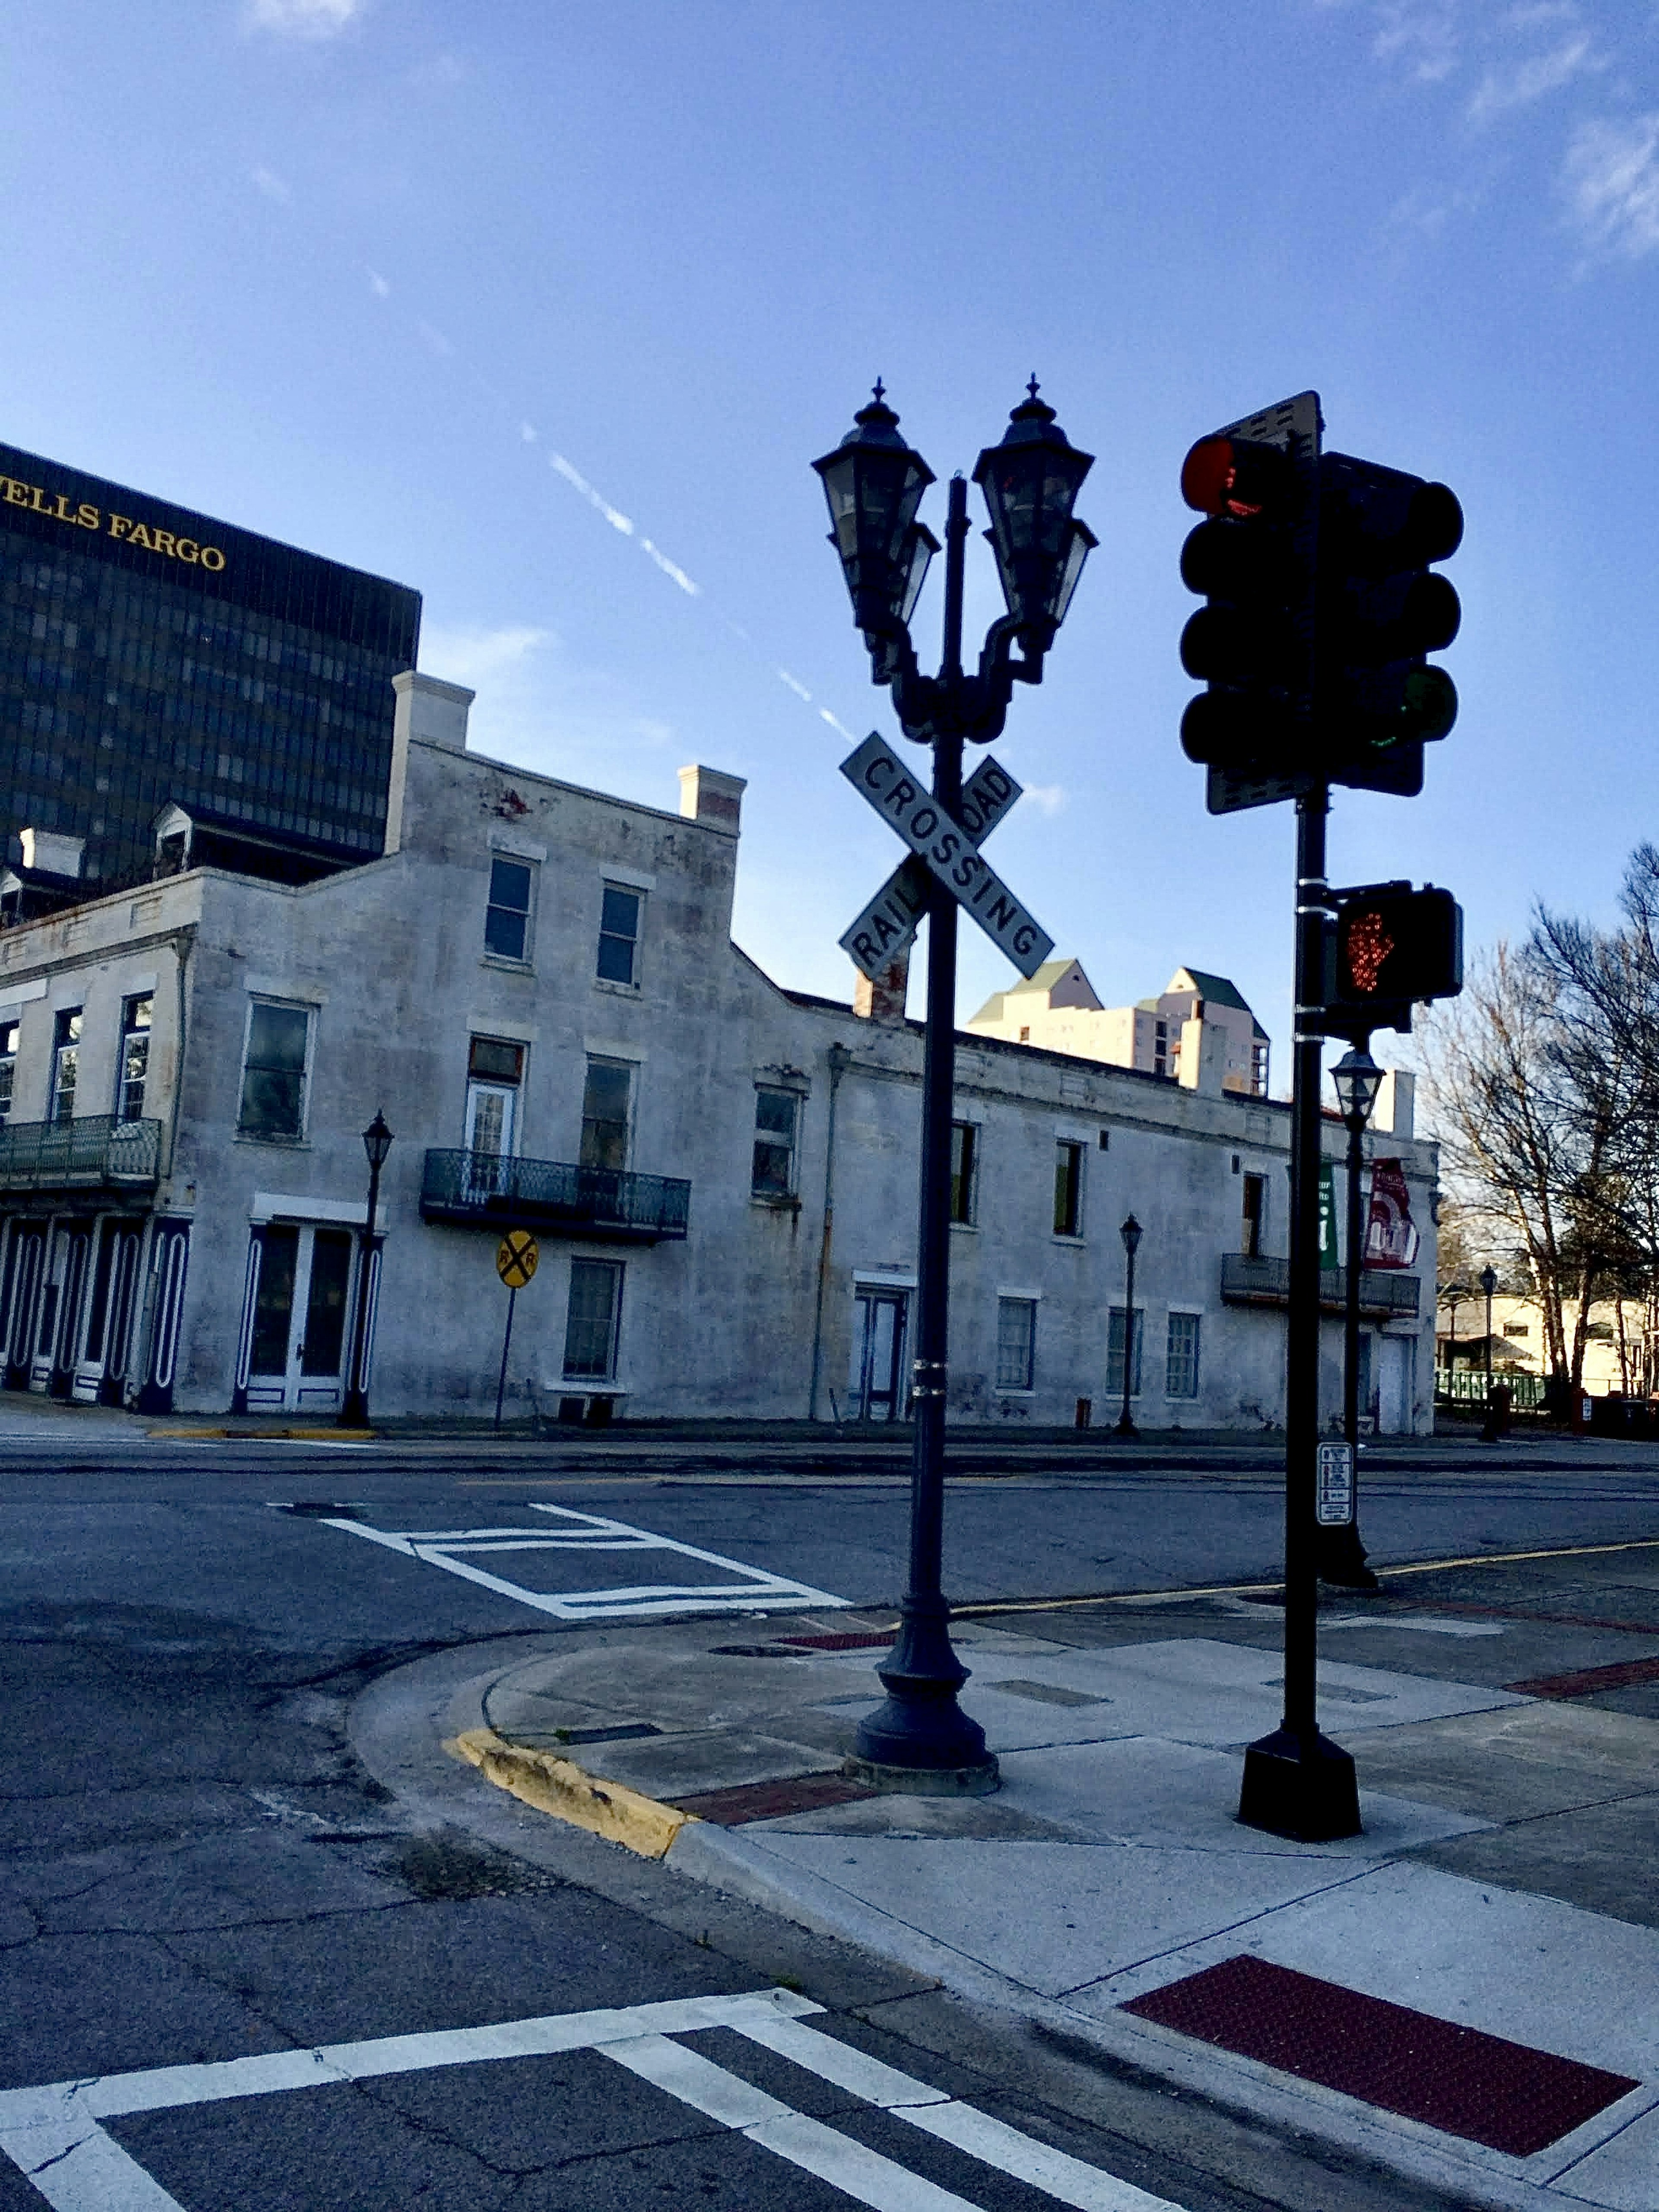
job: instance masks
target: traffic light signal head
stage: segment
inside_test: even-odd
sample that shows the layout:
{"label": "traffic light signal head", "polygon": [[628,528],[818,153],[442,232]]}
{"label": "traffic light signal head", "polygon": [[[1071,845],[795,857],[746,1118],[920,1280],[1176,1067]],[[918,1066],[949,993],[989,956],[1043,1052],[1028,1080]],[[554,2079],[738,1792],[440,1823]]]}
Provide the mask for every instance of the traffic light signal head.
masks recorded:
{"label": "traffic light signal head", "polygon": [[1422,745],[1446,736],[1457,716],[1457,694],[1449,676],[1425,659],[1453,641],[1462,620],[1457,592],[1430,567],[1455,552],[1463,532],[1461,506],[1448,487],[1345,455],[1327,454],[1322,462],[1317,607],[1319,647],[1316,708],[1322,772],[1334,782],[1413,795],[1422,787]]}
{"label": "traffic light signal head", "polygon": [[1184,501],[1204,517],[1188,538],[1182,556],[1182,581],[1206,602],[1187,623],[1181,642],[1182,665],[1207,688],[1188,703],[1182,723],[1182,743],[1189,758],[1211,768],[1211,807],[1288,794],[1278,783],[1306,771],[1313,712],[1314,533],[1317,523],[1318,401],[1306,394],[1197,441],[1185,459],[1181,480]]}
{"label": "traffic light signal head", "polygon": [[1416,1003],[1459,994],[1462,987],[1462,915],[1450,892],[1431,886],[1419,890],[1398,883],[1335,892],[1336,918],[1330,941],[1332,955],[1326,993],[1328,1027],[1334,1035],[1364,1035],[1376,1028],[1410,1029],[1410,1007]]}

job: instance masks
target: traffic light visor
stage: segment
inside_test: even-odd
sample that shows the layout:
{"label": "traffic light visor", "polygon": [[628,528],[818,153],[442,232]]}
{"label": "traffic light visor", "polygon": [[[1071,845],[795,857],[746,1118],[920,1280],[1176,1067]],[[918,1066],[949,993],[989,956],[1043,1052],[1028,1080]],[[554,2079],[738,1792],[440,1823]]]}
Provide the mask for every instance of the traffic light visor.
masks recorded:
{"label": "traffic light visor", "polygon": [[1291,466],[1286,456],[1275,446],[1218,435],[1199,441],[1189,451],[1182,471],[1182,492],[1187,505],[1203,514],[1247,518],[1257,515],[1287,488]]}

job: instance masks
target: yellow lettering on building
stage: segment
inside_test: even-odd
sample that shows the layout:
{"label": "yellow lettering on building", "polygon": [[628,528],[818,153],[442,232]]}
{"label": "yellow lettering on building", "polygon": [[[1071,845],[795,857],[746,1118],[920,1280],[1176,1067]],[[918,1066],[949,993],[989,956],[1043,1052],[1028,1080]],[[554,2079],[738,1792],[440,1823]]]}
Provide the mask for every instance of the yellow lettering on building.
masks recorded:
{"label": "yellow lettering on building", "polygon": [[[108,516],[108,533],[114,538],[217,573],[227,566],[225,554],[216,547],[200,545],[198,541],[112,512]],[[104,516],[96,504],[82,501],[71,507],[67,496],[0,474],[0,499],[68,526],[98,531],[104,526]]]}

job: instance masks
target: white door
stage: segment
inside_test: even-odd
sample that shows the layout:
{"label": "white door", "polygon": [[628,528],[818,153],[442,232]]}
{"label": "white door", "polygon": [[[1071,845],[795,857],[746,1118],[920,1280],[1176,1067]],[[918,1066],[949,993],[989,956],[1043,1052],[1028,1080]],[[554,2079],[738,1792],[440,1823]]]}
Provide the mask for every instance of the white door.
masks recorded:
{"label": "white door", "polygon": [[517,1095],[517,1087],[474,1080],[468,1085],[464,1141],[467,1156],[466,1170],[469,1194],[483,1199],[505,1189],[507,1172],[502,1164],[513,1156]]}
{"label": "white door", "polygon": [[860,1421],[889,1422],[906,1419],[908,1410],[903,1370],[908,1299],[905,1291],[859,1286],[855,1297],[855,1320],[849,1381],[853,1418]]}
{"label": "white door", "polygon": [[341,1402],[356,1237],[349,1229],[273,1224],[264,1230],[255,1286],[246,1396],[249,1412],[287,1410],[334,1411]]}

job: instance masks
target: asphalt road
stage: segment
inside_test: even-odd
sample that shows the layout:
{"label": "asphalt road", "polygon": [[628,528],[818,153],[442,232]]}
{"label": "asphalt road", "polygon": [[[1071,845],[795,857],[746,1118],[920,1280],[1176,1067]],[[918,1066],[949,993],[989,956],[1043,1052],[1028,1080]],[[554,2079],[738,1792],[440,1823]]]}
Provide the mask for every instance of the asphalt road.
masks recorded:
{"label": "asphalt road", "polygon": [[[103,2106],[0,2100],[0,2206],[247,2208],[644,2208],[672,2195],[723,2207],[1039,2208],[1056,2200],[1018,2174],[1019,2157],[943,2139],[847,2083],[848,2060],[806,2064],[746,2035],[728,2000],[785,1982],[829,2008],[805,2023],[1102,2174],[1120,2175],[1181,2211],[1374,2212],[1436,2201],[1015,2039],[887,1969],[748,1910],[685,1905],[667,1869],[552,1872],[468,1836],[420,1827],[356,1764],[343,1725],[354,1694],[423,1652],[586,1622],[712,1606],[731,1614],[891,1601],[902,1580],[907,1498],[902,1480],[701,1466],[579,1468],[538,1450],[139,1443],[90,1428],[0,1443],[0,2092],[99,2077]],[[1260,1456],[1191,1454],[1186,1464],[963,1480],[949,1498],[950,1582],[959,1598],[986,1601],[1252,1579],[1273,1572],[1278,1542],[1277,1483]],[[1366,1535],[1381,1563],[1659,1537],[1659,1460],[1586,1445],[1577,1455],[1379,1455],[1365,1490]],[[473,2031],[555,2015],[505,2056]],[[321,2046],[355,2046],[298,2069],[279,2056]],[[162,2067],[185,2069],[160,2086],[109,2081]],[[234,2077],[199,2070],[264,2056],[271,2064]],[[613,2013],[698,2000],[703,2012]]]}

